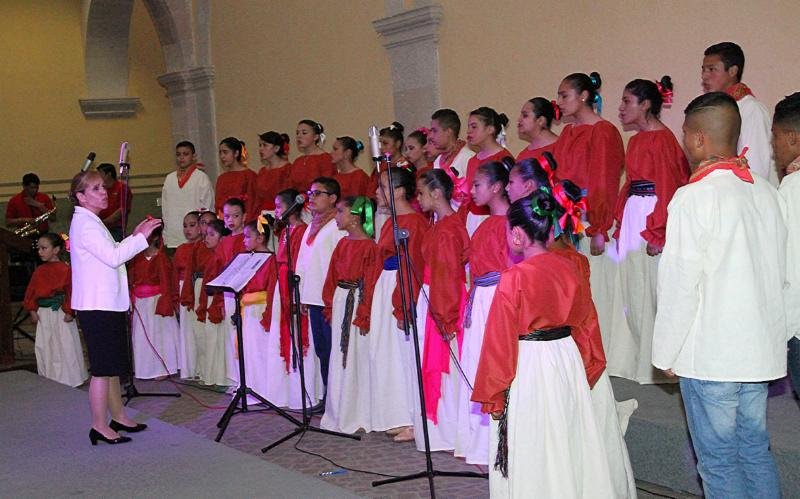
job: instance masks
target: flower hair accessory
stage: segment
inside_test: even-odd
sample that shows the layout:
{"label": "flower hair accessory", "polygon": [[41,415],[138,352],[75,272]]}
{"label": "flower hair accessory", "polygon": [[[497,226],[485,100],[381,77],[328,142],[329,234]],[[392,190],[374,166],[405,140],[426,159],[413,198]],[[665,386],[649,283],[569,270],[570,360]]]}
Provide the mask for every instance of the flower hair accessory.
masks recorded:
{"label": "flower hair accessory", "polygon": [[70,252],[70,245],[69,236],[65,233],[60,233],[59,235],[64,242],[64,247],[67,252]]}
{"label": "flower hair accessory", "polygon": [[281,151],[283,154],[288,156],[288,155],[290,151],[290,145],[289,141],[285,141],[281,147]]}
{"label": "flower hair accessory", "polygon": [[425,136],[427,138],[431,130],[426,127],[420,127],[415,130],[415,131],[419,132]]}
{"label": "flower hair accessory", "polygon": [[500,130],[497,137],[497,141],[501,146],[505,148],[507,145],[506,139],[507,135],[506,133],[506,129],[504,125],[501,125]]}
{"label": "flower hair accessory", "polygon": [[265,233],[264,226],[270,226],[270,223],[266,215],[269,213],[265,210],[260,212],[259,216],[257,218],[257,229],[260,235],[264,235]]}
{"label": "flower hair accessory", "polygon": [[240,141],[242,147],[241,151],[240,160],[241,164],[245,166],[246,167],[248,166],[248,162],[249,156],[245,143]]}
{"label": "flower hair accessory", "polygon": [[558,106],[556,101],[555,100],[551,100],[550,102],[553,108],[554,116],[555,121],[560,121],[562,114],[560,107]]}
{"label": "flower hair accessory", "polygon": [[664,105],[671,106],[673,102],[673,92],[671,89],[667,88],[659,81],[654,81],[660,94]]}
{"label": "flower hair accessory", "polygon": [[321,146],[324,144],[326,137],[325,133],[323,132],[322,132],[318,134],[319,136],[319,145]]}

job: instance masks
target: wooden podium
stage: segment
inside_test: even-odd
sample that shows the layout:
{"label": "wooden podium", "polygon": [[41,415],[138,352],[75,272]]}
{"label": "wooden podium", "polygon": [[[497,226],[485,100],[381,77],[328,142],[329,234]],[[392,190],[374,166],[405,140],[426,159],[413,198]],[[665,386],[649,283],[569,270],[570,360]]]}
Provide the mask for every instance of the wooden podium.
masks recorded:
{"label": "wooden podium", "polygon": [[33,253],[33,247],[30,239],[23,238],[4,228],[0,228],[0,365],[10,365],[14,363],[13,326],[10,304],[9,248],[22,253]]}

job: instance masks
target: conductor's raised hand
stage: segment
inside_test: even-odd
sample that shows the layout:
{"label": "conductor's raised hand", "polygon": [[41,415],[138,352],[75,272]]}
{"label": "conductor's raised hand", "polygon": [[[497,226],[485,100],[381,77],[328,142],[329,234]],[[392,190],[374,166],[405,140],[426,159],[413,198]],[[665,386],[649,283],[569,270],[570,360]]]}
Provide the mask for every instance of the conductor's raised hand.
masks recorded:
{"label": "conductor's raised hand", "polygon": [[134,235],[141,234],[148,238],[156,228],[160,227],[163,223],[161,219],[156,218],[148,217],[137,225],[132,234]]}

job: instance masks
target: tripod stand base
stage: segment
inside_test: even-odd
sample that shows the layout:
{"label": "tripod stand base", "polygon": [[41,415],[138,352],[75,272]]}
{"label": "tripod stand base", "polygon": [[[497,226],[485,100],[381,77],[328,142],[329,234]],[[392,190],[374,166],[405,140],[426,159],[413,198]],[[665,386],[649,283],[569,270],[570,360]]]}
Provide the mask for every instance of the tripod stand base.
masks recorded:
{"label": "tripod stand base", "polygon": [[443,477],[453,477],[476,478],[488,479],[488,473],[466,472],[440,471],[436,470],[429,470],[403,476],[374,481],[372,482],[372,486],[375,487],[388,484],[401,482],[424,478],[428,479],[432,498],[435,498],[434,477],[438,476]]}
{"label": "tripod stand base", "polygon": [[123,405],[127,406],[131,399],[138,397],[181,397],[180,393],[147,392],[148,393],[139,392],[134,383],[132,382],[124,386],[124,393],[122,393],[122,396],[125,400]]}
{"label": "tripod stand base", "polygon": [[290,433],[269,445],[261,449],[261,453],[265,453],[271,449],[290,439],[307,431],[331,435],[360,441],[361,437],[358,435],[349,434],[328,430],[316,427],[310,425],[309,420],[303,423],[300,423],[298,427]]}
{"label": "tripod stand base", "polygon": [[[220,430],[215,439],[216,443],[220,441],[233,415],[242,413],[253,412],[262,412],[267,409],[254,411],[249,409],[247,403],[247,397],[248,395],[253,397],[284,418],[297,425],[302,425],[302,422],[298,420],[291,415],[248,387],[244,386],[240,386],[236,391],[234,396],[217,425]],[[236,406],[241,400],[241,407]]]}

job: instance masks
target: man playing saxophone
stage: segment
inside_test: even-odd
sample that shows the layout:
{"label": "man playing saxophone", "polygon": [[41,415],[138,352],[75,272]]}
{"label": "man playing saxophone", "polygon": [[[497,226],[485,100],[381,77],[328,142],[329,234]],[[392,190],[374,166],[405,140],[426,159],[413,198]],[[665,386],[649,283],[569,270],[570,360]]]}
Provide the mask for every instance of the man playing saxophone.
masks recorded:
{"label": "man playing saxophone", "polygon": [[[49,229],[48,218],[55,219],[55,208],[52,199],[39,191],[40,179],[35,173],[28,173],[23,176],[22,181],[23,188],[21,192],[11,198],[7,205],[5,219],[6,227],[19,229],[29,225],[29,229],[23,229],[27,235],[32,235],[46,233]],[[48,217],[43,215],[51,213]]]}

